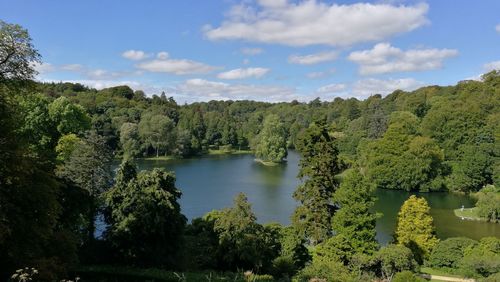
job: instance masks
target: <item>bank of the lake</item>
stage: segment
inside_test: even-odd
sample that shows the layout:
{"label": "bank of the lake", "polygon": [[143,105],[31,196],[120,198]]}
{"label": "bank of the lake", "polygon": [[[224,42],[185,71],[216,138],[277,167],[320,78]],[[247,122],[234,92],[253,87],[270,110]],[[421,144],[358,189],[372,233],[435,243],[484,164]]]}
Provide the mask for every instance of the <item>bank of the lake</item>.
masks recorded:
{"label": "bank of the lake", "polygon": [[[183,193],[180,202],[183,214],[189,219],[202,216],[212,210],[231,206],[234,196],[241,192],[247,194],[260,223],[273,222],[288,224],[296,205],[292,195],[299,183],[297,178],[298,170],[299,156],[295,151],[290,151],[287,158],[287,162],[274,166],[264,166],[254,161],[254,156],[250,154],[229,154],[205,155],[194,159],[148,160],[138,160],[139,169],[151,169],[155,167],[163,167],[168,170],[173,170],[177,177],[177,185]],[[453,210],[463,206],[467,208],[474,207],[475,199],[466,195],[440,192],[428,193],[412,193],[401,191],[377,190],[376,195],[377,199],[374,209],[384,214],[377,222],[377,239],[384,244],[392,240],[392,235],[396,222],[397,212],[404,201],[412,194],[417,194],[426,198],[431,207],[431,212],[434,218],[438,237],[443,238],[458,236],[464,236],[476,239],[487,236],[493,236],[500,237],[500,224],[477,221],[462,220],[454,214]]]}

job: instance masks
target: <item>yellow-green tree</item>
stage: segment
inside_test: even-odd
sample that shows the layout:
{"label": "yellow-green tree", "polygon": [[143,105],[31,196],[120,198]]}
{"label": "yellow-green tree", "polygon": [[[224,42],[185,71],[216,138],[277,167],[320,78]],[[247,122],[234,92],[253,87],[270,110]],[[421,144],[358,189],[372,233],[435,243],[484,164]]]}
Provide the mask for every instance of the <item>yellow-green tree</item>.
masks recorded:
{"label": "yellow-green tree", "polygon": [[412,250],[418,262],[422,262],[424,258],[426,258],[439,241],[435,234],[435,229],[433,223],[433,219],[430,213],[430,208],[426,200],[412,195],[409,199],[404,202],[398,214],[398,219],[395,237],[398,244],[406,246]]}

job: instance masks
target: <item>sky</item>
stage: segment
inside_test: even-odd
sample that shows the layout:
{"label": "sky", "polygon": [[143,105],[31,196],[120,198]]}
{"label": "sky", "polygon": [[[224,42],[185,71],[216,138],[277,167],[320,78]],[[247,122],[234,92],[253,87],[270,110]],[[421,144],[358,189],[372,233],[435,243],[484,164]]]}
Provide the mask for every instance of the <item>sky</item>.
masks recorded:
{"label": "sky", "polygon": [[44,62],[36,65],[38,72],[37,80],[78,82],[98,89],[125,84],[136,90],[143,90],[149,96],[163,92],[181,103],[215,100],[253,100],[275,102],[298,100],[309,101],[318,97],[326,102],[336,97],[364,99],[374,94],[386,95],[397,89],[410,91],[426,85],[453,85],[464,79],[478,79],[480,75],[494,69],[500,69],[500,0],[473,1],[457,0],[414,1],[408,0],[351,1],[233,0],[175,0],[164,1],[92,0],[80,1],[0,0],[0,19],[9,23],[19,24],[28,30]]}

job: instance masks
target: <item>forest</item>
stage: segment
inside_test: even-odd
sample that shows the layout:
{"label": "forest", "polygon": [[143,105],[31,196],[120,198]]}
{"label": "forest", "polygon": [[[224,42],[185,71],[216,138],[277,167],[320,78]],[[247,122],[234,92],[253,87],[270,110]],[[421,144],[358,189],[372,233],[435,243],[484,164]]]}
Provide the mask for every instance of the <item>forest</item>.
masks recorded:
{"label": "forest", "polygon": [[[425,192],[470,193],[479,196],[477,207],[483,220],[500,222],[500,71],[485,73],[480,80],[461,81],[452,86],[426,86],[410,92],[398,90],[384,97],[376,93],[365,100],[336,98],[332,101],[265,103],[254,101],[211,101],[180,105],[165,93],[145,93],[125,85],[97,90],[75,83],[45,83],[36,81],[33,63],[42,61],[27,31],[19,25],[0,22],[0,279],[16,281],[68,281],[80,278],[84,281],[147,281],[299,281],[426,281],[418,275],[421,268],[445,269],[449,273],[491,281],[500,280],[500,238],[488,237],[478,241],[467,238],[437,239],[429,206],[424,198],[412,196],[401,206],[393,242],[382,247],[375,239],[375,221],[379,215],[372,211],[375,188]],[[178,201],[182,196],[174,173],[161,169],[139,171],[134,160],[141,158],[195,158],[206,154],[251,152],[267,166],[285,161],[289,149],[301,154],[299,176],[302,181],[293,196],[298,203],[290,226],[258,223],[245,194],[236,195],[232,207],[213,211],[188,223]],[[96,219],[101,215],[107,227],[101,239],[95,237]],[[121,163],[117,171],[112,170],[113,161]]]}

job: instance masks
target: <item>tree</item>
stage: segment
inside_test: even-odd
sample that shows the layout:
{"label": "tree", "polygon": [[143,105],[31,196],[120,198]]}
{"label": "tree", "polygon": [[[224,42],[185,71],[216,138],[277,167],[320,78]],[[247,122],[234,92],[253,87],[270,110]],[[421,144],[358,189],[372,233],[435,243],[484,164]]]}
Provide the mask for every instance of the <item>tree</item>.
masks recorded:
{"label": "tree", "polygon": [[464,252],[469,246],[473,245],[477,245],[477,241],[468,238],[462,237],[454,237],[439,242],[433,250],[429,258],[428,262],[431,267],[442,268],[458,268],[460,262],[464,256]]}
{"label": "tree", "polygon": [[476,145],[463,145],[459,146],[458,151],[460,155],[460,159],[453,164],[453,172],[449,179],[450,184],[449,185],[451,190],[466,192],[475,192],[482,188],[484,185],[493,183],[493,157],[491,144],[483,144]]}
{"label": "tree", "polygon": [[66,97],[59,97],[50,104],[48,109],[51,120],[56,125],[58,132],[62,135],[73,133],[76,134],[80,134],[86,130],[90,129],[91,124],[91,120],[87,114],[84,108],[80,105],[74,104],[69,101]]}
{"label": "tree", "polygon": [[73,151],[69,159],[62,165],[58,167],[57,175],[73,183],[82,189],[87,191],[90,196],[91,201],[90,206],[89,213],[86,217],[87,221],[87,236],[90,241],[94,238],[95,224],[95,218],[99,204],[100,195],[111,186],[112,178],[111,164],[113,157],[111,152],[107,146],[104,137],[98,135],[91,130],[79,143]]}
{"label": "tree", "polygon": [[0,81],[11,80],[24,80],[31,79],[36,74],[36,70],[33,67],[33,63],[40,63],[40,55],[31,42],[31,38],[27,30],[16,24],[9,24],[1,20],[0,21]]}
{"label": "tree", "polygon": [[478,201],[476,202],[477,212],[480,217],[492,222],[496,222],[500,221],[500,188],[496,188],[496,187],[492,185],[486,186],[477,193],[478,197]]}
{"label": "tree", "polygon": [[129,123],[127,122],[122,124],[120,128],[120,141],[122,146],[124,158],[134,158],[138,156],[141,152],[140,145],[138,125],[134,123]]}
{"label": "tree", "polygon": [[186,221],[185,216],[181,214],[178,201],[182,194],[175,186],[175,174],[156,168],[151,171],[142,171],[137,174],[133,163],[129,160],[125,160],[120,167],[115,186],[105,194],[107,212],[106,220],[109,226],[106,232],[106,236],[125,262],[146,266],[164,266],[171,267],[176,265],[178,252],[181,247],[181,239]]}
{"label": "tree", "polygon": [[278,163],[282,162],[287,156],[287,146],[286,142],[287,134],[283,124],[279,119],[277,115],[272,114],[267,116],[264,120],[263,128],[262,129],[258,136],[258,142],[255,148],[255,153],[256,157],[266,162],[271,162]]}
{"label": "tree", "polygon": [[399,245],[394,245],[390,244],[380,249],[377,254],[377,259],[380,265],[380,270],[383,278],[391,281],[392,278],[396,273],[408,270],[414,272],[418,266],[417,262],[415,260],[411,250],[406,247]]}
{"label": "tree", "polygon": [[464,251],[464,257],[459,263],[461,269],[470,276],[478,276],[486,277],[500,272],[500,239],[493,237],[484,237],[479,242],[479,244],[469,245]]}
{"label": "tree", "polygon": [[66,134],[68,135],[63,135],[59,140],[55,149],[57,154],[57,158],[56,158],[60,163],[64,163],[70,159],[72,153],[81,141],[81,139],[75,134]]}
{"label": "tree", "polygon": [[400,189],[408,191],[416,190],[423,191],[443,190],[444,176],[446,172],[446,168],[443,163],[444,159],[443,153],[435,141],[427,137],[417,136],[418,118],[409,112],[396,112],[391,115],[391,121],[389,127],[382,138],[377,140],[363,143],[360,147],[360,162],[367,172],[369,179],[375,183],[378,188],[391,189]]}
{"label": "tree", "polygon": [[372,255],[378,248],[378,244],[375,237],[376,233],[375,228],[377,215],[373,214],[371,210],[374,204],[373,187],[357,170],[352,170],[345,175],[339,188],[335,193],[333,197],[334,201],[340,208],[335,214],[332,221],[332,225],[335,235],[322,244],[318,246],[318,254],[324,256],[341,261],[347,265],[356,254]]}
{"label": "tree", "polygon": [[436,237],[433,223],[433,219],[430,213],[430,208],[424,198],[419,198],[413,195],[409,199],[404,202],[398,214],[398,219],[395,234],[395,239],[398,244],[403,245],[411,249],[417,260],[421,263],[424,258],[428,258],[433,249],[439,241]]}
{"label": "tree", "polygon": [[263,267],[270,266],[273,259],[278,256],[279,249],[274,246],[272,238],[270,238],[268,230],[256,222],[256,218],[246,197],[242,192],[235,197],[233,207],[223,210],[215,222],[214,229],[218,233],[219,241],[219,252],[224,268],[232,270],[239,269],[248,269],[259,270]]}
{"label": "tree", "polygon": [[144,145],[148,147],[152,147],[155,152],[157,158],[161,151],[165,154],[172,150],[176,139],[174,128],[174,124],[170,118],[166,116],[151,113],[147,113],[141,117],[141,120],[138,126],[138,131]]}
{"label": "tree", "polygon": [[338,158],[338,151],[324,121],[320,121],[312,123],[298,142],[298,149],[302,156],[300,163],[299,178],[304,181],[293,194],[294,199],[300,202],[293,215],[292,222],[297,231],[303,236],[309,240],[311,244],[315,245],[325,240],[331,236],[331,219],[333,215],[334,209],[332,202],[332,196],[338,186],[338,182],[335,177],[341,171]]}

